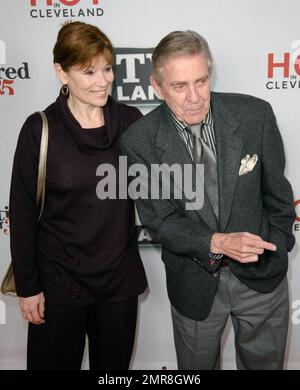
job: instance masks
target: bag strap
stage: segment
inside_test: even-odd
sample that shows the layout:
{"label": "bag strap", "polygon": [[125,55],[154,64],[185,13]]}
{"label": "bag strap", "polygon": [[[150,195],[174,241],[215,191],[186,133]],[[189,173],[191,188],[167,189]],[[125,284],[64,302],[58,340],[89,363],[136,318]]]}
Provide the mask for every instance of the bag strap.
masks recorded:
{"label": "bag strap", "polygon": [[[43,112],[39,112],[42,118],[42,132],[40,145],[39,162],[38,172],[37,193],[37,205],[39,208],[39,213],[38,220],[40,220],[43,211],[45,195],[46,164],[47,157],[48,143],[48,132],[49,134],[47,115]],[[16,291],[15,281],[13,272],[12,263],[10,263],[9,267],[5,275],[1,284],[1,290],[2,294],[10,296],[17,296]]]}
{"label": "bag strap", "polygon": [[44,206],[45,192],[46,168],[47,157],[48,145],[49,130],[48,125],[48,120],[46,115],[43,111],[39,112],[42,118],[42,132],[40,145],[39,162],[38,172],[37,191],[37,207],[39,208],[38,221],[39,221],[42,215],[43,210]]}

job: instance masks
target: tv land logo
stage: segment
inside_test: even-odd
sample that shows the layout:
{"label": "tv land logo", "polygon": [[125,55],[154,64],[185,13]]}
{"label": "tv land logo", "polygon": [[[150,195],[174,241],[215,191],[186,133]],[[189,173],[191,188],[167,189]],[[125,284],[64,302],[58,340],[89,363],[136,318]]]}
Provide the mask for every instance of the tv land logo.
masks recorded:
{"label": "tv land logo", "polygon": [[26,80],[26,79],[30,79],[29,66],[28,62],[23,62],[20,66],[14,67],[16,66],[4,66],[0,65],[0,96],[7,95],[14,95],[15,93],[15,86],[14,84],[17,79]]}
{"label": "tv land logo", "polygon": [[9,235],[10,230],[9,229],[9,210],[7,206],[5,206],[4,209],[0,209],[0,232],[5,235]]}
{"label": "tv land logo", "polygon": [[152,53],[153,49],[145,48],[116,48],[115,80],[112,92],[113,97],[118,101],[122,103],[128,103],[132,105],[144,106],[147,105],[158,105],[161,101],[150,84],[149,80],[151,69]]}
{"label": "tv land logo", "polygon": [[[67,18],[93,17],[92,16],[98,17],[104,15],[104,10],[99,7],[100,0],[29,0],[30,12],[30,16],[33,18],[60,18],[58,17]],[[85,8],[81,8],[82,4],[89,6]]]}
{"label": "tv land logo", "polygon": [[267,71],[268,75],[268,80],[270,80],[266,82],[266,88],[269,90],[296,89],[300,89],[300,40],[292,41],[291,47],[291,51],[287,52],[275,53],[268,53],[268,67]]}
{"label": "tv land logo", "polygon": [[156,245],[151,236],[144,226],[140,225],[137,226],[138,236],[138,243],[140,246],[147,245]]}

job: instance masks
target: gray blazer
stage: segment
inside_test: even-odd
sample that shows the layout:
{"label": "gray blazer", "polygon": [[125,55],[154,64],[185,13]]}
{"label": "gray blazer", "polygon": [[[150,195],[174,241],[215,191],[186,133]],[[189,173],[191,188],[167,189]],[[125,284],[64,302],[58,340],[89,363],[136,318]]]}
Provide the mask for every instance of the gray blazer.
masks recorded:
{"label": "gray blazer", "polygon": [[[185,316],[195,320],[203,320],[208,316],[218,284],[218,262],[213,263],[208,256],[212,234],[216,232],[240,232],[247,231],[257,235],[277,245],[277,252],[265,251],[257,263],[242,264],[236,261],[227,259],[232,272],[248,287],[262,293],[271,292],[280,282],[286,274],[288,266],[287,252],[291,250],[294,244],[292,225],[295,217],[292,189],[284,175],[285,159],[282,141],[271,106],[267,102],[250,96],[237,94],[211,93],[211,105],[215,126],[219,189],[219,222],[205,193],[203,209],[187,211],[185,207],[185,199],[156,200],[140,199],[136,201],[140,219],[155,240],[162,244],[162,259],[166,266],[167,288],[170,301],[175,308]],[[150,169],[150,164],[192,164],[191,159],[170,118],[168,108],[163,104],[130,126],[121,138],[120,143],[123,154],[128,156],[128,164],[139,163],[144,164]],[[239,176],[240,160],[247,155],[257,154],[258,161],[252,172]]]}

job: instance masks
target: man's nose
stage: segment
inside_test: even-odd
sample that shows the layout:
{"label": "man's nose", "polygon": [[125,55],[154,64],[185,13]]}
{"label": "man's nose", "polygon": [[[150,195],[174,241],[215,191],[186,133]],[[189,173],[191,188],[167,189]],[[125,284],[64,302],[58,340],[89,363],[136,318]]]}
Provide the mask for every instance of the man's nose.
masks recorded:
{"label": "man's nose", "polygon": [[189,101],[193,103],[197,103],[199,100],[200,95],[199,94],[196,88],[194,87],[190,87],[188,91],[188,97]]}

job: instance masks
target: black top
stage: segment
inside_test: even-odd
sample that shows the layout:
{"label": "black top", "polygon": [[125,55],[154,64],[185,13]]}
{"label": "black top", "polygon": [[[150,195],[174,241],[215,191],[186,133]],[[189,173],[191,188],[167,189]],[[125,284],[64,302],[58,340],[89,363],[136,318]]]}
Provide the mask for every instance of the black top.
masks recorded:
{"label": "black top", "polygon": [[36,200],[38,167],[42,122],[39,114],[32,114],[24,124],[19,137],[14,160],[10,198],[11,250],[18,296],[28,297],[43,291],[48,302],[72,305],[85,305],[102,304],[125,299],[143,292],[147,284],[143,266],[138,252],[133,203],[131,200],[110,199],[100,200],[96,194],[96,186],[103,177],[96,175],[97,166],[107,163],[116,167],[118,184],[118,162],[119,152],[118,137],[132,123],[142,115],[136,108],[118,104],[110,97],[104,109],[105,126],[95,129],[83,129],[70,111],[65,96],[59,96],[57,100],[45,110],[49,124],[49,140],[47,162],[45,203],[41,221],[37,223],[37,213]]}

